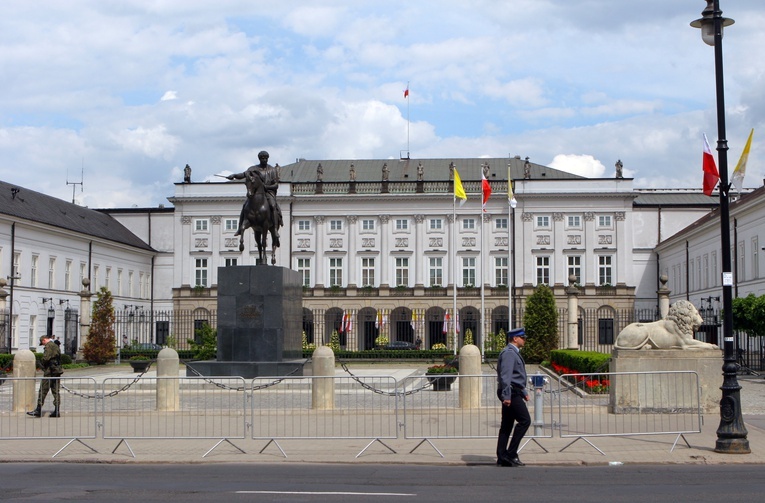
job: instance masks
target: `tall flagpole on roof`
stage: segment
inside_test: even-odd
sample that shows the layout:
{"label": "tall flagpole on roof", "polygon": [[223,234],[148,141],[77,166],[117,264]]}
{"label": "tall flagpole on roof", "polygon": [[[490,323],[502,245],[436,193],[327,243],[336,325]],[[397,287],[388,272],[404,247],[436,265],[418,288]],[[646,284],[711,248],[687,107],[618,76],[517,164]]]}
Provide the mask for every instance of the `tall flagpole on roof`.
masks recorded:
{"label": "tall flagpole on roof", "polygon": [[456,198],[453,193],[453,207],[452,230],[452,241],[450,257],[451,265],[451,278],[453,285],[453,295],[452,328],[452,337],[454,341],[453,348],[454,354],[457,355],[457,348],[458,344],[456,331],[457,301],[456,263],[456,235],[457,231],[456,208]]}
{"label": "tall flagpole on roof", "polygon": [[[480,232],[479,252],[480,260],[480,273],[477,278],[480,283],[481,306],[480,323],[481,330],[480,333],[481,340],[480,351],[482,364],[484,361],[484,354],[486,329],[485,310],[485,292],[484,269],[484,223],[485,203],[486,197],[484,196],[483,183],[482,184],[482,199],[483,203],[479,214]],[[483,167],[481,167],[481,168],[483,177]]]}
{"label": "tall flagpole on roof", "polygon": [[514,211],[517,204],[514,194],[512,185],[511,166],[512,161],[509,159],[507,169],[507,179],[508,187],[507,191],[508,197],[508,215],[509,219],[508,236],[508,288],[509,296],[508,301],[509,315],[508,332],[513,329],[513,306],[514,274]]}
{"label": "tall flagpole on roof", "polygon": [[409,102],[409,82],[408,80],[406,89],[404,92],[404,96],[407,102],[407,159],[411,158],[410,157],[410,125]]}

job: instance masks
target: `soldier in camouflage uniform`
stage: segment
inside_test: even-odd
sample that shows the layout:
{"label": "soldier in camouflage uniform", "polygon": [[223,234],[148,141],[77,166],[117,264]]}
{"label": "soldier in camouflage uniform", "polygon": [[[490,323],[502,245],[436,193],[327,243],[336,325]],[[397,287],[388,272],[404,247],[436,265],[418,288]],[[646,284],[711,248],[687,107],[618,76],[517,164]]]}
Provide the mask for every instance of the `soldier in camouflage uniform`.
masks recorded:
{"label": "soldier in camouflage uniform", "polygon": [[[44,373],[44,377],[51,377],[58,378],[64,373],[61,364],[61,353],[59,347],[54,341],[53,337],[45,335],[40,338],[40,345],[45,345],[42,361],[42,365]],[[54,410],[49,416],[55,418],[60,417],[60,379],[43,379],[39,391],[37,407],[34,411],[27,412],[27,414],[33,417],[41,417],[42,413],[41,410],[47,395],[50,390],[52,392],[54,400]]]}

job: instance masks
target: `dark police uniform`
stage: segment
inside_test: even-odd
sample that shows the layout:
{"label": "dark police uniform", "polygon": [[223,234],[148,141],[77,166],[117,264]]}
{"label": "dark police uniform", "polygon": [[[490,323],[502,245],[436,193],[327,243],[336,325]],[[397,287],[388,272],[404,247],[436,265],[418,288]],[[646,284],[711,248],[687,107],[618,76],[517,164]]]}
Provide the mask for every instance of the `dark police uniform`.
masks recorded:
{"label": "dark police uniform", "polygon": [[[510,342],[502,351],[498,357],[497,370],[497,379],[498,385],[497,394],[500,401],[510,400],[510,405],[502,404],[501,423],[498,437],[497,450],[498,464],[511,464],[512,459],[519,463],[518,456],[518,449],[521,441],[532,422],[525,402],[527,395],[526,389],[527,376],[524,361],[518,348]],[[525,337],[525,330],[521,328],[510,331],[508,335],[508,340],[512,341],[514,337]],[[512,425],[517,422],[514,431]]]}

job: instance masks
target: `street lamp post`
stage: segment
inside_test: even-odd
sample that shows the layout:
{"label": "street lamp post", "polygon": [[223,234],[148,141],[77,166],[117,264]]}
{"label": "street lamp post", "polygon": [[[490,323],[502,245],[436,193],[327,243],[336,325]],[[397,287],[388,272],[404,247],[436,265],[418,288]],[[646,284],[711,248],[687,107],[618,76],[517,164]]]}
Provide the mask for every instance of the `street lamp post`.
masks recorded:
{"label": "street lamp post", "polygon": [[729,197],[730,184],[728,180],[727,145],[725,119],[722,40],[724,27],[734,24],[733,19],[723,18],[719,5],[719,0],[707,0],[707,6],[702,12],[702,17],[692,22],[690,26],[701,29],[703,42],[714,47],[715,63],[718,138],[717,146],[720,178],[719,188],[721,231],[722,284],[723,288],[723,329],[724,353],[722,395],[720,403],[720,424],[717,430],[717,439],[714,452],[747,454],[751,452],[741,411],[740,392],[741,388],[737,380],[732,321],[732,293],[733,279],[731,264]]}

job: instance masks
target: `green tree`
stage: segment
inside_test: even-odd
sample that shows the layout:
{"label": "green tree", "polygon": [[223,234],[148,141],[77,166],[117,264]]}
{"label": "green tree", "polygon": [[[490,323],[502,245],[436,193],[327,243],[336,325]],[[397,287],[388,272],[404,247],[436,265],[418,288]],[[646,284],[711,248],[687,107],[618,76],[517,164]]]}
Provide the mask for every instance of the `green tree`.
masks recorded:
{"label": "green tree", "polygon": [[525,360],[532,363],[538,363],[550,359],[551,350],[557,349],[558,341],[558,313],[553,293],[549,286],[541,284],[528,299],[524,313],[523,321],[527,338],[522,354]]}
{"label": "green tree", "polygon": [[341,350],[340,341],[339,335],[337,331],[338,330],[334,330],[331,335],[330,340],[328,346],[336,353]]}
{"label": "green tree", "polygon": [[467,329],[465,332],[464,341],[464,345],[470,345],[474,344],[473,335],[473,333],[471,329]]}
{"label": "green tree", "polygon": [[189,339],[187,341],[194,352],[193,356],[195,360],[211,360],[216,358],[217,354],[217,330],[212,328],[209,324],[205,323],[195,331],[195,339]]}
{"label": "green tree", "polygon": [[83,348],[83,353],[86,360],[91,363],[100,365],[116,358],[116,339],[114,331],[115,317],[115,313],[113,305],[113,298],[110,291],[106,287],[102,287],[97,293],[97,298],[93,305],[91,323],[86,343]]}
{"label": "green tree", "polygon": [[761,336],[765,335],[765,296],[756,296],[750,293],[747,297],[741,298],[734,298],[732,302],[732,307],[733,329],[744,331],[750,336]]}

